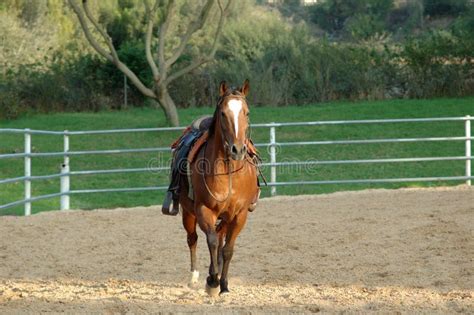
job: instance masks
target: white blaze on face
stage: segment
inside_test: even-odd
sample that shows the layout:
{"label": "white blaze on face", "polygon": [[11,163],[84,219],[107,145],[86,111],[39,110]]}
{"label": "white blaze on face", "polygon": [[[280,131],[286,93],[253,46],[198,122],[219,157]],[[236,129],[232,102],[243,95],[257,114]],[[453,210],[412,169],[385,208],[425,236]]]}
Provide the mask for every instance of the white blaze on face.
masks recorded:
{"label": "white blaze on face", "polygon": [[235,134],[237,138],[238,134],[238,130],[239,128],[238,124],[238,120],[239,114],[242,109],[242,101],[240,100],[234,99],[230,99],[228,103],[229,108],[233,114],[234,122]]}

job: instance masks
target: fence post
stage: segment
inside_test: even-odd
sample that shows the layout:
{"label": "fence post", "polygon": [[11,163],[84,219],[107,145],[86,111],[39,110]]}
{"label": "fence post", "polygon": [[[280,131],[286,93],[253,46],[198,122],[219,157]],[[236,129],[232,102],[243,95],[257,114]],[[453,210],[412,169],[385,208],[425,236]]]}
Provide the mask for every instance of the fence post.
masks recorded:
{"label": "fence post", "polygon": [[[271,164],[276,163],[276,131],[274,126],[270,127],[270,160]],[[272,164],[271,169],[271,173],[270,180],[271,178],[271,183],[276,183],[276,166]],[[271,186],[271,196],[275,196],[277,194],[277,190],[276,186]]]}
{"label": "fence post", "polygon": [[128,106],[128,101],[127,84],[127,77],[124,73],[124,108],[126,109]]}
{"label": "fence post", "polygon": [[[31,138],[30,129],[25,129],[24,140],[25,140],[24,145],[24,152],[26,155],[24,159],[24,175],[26,178],[24,181],[24,196],[25,200],[31,199],[31,180],[28,178],[31,177]],[[27,216],[31,215],[31,202],[26,202],[24,206],[24,215]]]}
{"label": "fence post", "polygon": [[64,154],[65,152],[63,164],[61,166],[61,174],[64,175],[60,177],[60,192],[64,195],[61,195],[60,200],[60,210],[70,210],[70,197],[69,195],[70,185],[69,170],[70,172],[69,161],[69,156],[65,154],[69,151],[69,137],[68,132],[66,129],[64,132]]}
{"label": "fence post", "polygon": [[[471,116],[467,115],[469,116],[464,117],[466,118],[465,125],[465,135],[467,139],[466,140],[465,146],[466,164],[466,176],[469,177],[471,176],[471,139],[470,141],[471,135]],[[465,183],[469,186],[471,186],[471,179],[467,179]]]}

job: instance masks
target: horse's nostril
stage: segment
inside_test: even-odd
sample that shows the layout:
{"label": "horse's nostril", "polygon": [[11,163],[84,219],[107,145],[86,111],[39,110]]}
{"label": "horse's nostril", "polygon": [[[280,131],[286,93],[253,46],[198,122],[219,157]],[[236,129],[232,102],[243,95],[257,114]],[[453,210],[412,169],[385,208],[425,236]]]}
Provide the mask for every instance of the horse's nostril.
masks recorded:
{"label": "horse's nostril", "polygon": [[233,154],[238,154],[238,150],[236,146],[237,145],[233,145],[231,149]]}

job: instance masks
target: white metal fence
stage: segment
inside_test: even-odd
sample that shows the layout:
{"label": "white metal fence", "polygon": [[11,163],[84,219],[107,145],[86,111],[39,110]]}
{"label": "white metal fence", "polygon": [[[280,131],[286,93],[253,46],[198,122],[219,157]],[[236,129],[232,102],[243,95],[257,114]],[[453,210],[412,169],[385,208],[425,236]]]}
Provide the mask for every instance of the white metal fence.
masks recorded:
{"label": "white metal fence", "polygon": [[[465,181],[467,185],[471,185],[471,162],[473,158],[471,152],[471,123],[473,116],[459,117],[426,118],[334,121],[293,122],[283,123],[252,124],[252,128],[269,128],[269,143],[257,143],[256,147],[268,147],[270,156],[270,162],[261,164],[270,168],[270,180],[268,184],[271,188],[271,196],[277,195],[277,186],[296,185],[311,185],[334,184],[369,183],[419,182],[436,181]],[[155,128],[79,131],[53,131],[22,129],[0,129],[0,133],[15,133],[24,135],[24,153],[1,154],[0,159],[24,158],[24,176],[14,178],[0,179],[0,185],[15,182],[24,182],[24,199],[0,205],[0,210],[24,204],[24,215],[31,215],[31,204],[36,201],[49,198],[60,197],[60,210],[66,210],[70,208],[70,196],[77,194],[163,190],[168,186],[135,187],[71,190],[70,185],[71,177],[81,175],[160,171],[168,171],[169,167],[152,167],[140,168],[75,171],[70,171],[70,157],[81,155],[94,155],[147,152],[169,152],[169,147],[159,147],[128,149],[84,151],[69,151],[70,138],[79,135],[92,135],[145,132],[165,132],[183,130],[183,127]],[[395,143],[418,142],[439,142],[442,141],[465,141],[465,156],[424,157],[352,160],[304,161],[293,161],[277,162],[277,146],[298,146],[317,145]],[[458,160],[465,160],[465,176],[450,176],[428,177],[364,179],[329,180],[296,181],[288,182],[277,180],[277,168],[282,166],[305,165],[361,164],[441,161],[455,161]],[[277,142],[276,127],[337,125],[370,124],[410,123],[443,122],[449,121],[464,123],[464,136],[448,137],[399,138],[313,141]],[[55,135],[63,137],[64,148],[62,152],[35,153],[31,151],[31,139],[33,135]],[[59,156],[64,158],[60,174],[32,176],[31,159],[35,157],[51,157]],[[60,178],[59,193],[38,196],[32,197],[31,192],[32,181]]]}

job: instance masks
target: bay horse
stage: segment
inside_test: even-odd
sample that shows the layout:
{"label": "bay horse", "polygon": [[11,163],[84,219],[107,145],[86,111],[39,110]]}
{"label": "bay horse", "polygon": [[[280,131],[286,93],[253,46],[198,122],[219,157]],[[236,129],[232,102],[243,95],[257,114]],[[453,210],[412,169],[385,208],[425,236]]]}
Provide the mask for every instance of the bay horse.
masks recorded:
{"label": "bay horse", "polygon": [[[249,158],[248,154],[249,108],[246,98],[249,91],[249,83],[247,79],[240,88],[229,88],[225,81],[221,82],[219,89],[219,97],[209,130],[208,140],[199,150],[194,161],[189,164],[190,176],[182,176],[180,185],[179,202],[182,208],[182,217],[183,225],[187,233],[187,242],[190,250],[191,266],[191,283],[196,284],[199,276],[196,264],[196,251],[198,236],[196,232],[197,223],[205,234],[210,255],[209,275],[206,280],[206,292],[212,296],[217,295],[220,285],[220,294],[228,293],[228,276],[229,266],[233,255],[235,242],[246,222],[250,204],[258,193],[259,189],[257,182],[257,167]],[[189,198],[188,178],[190,178],[194,194],[194,200]]]}

